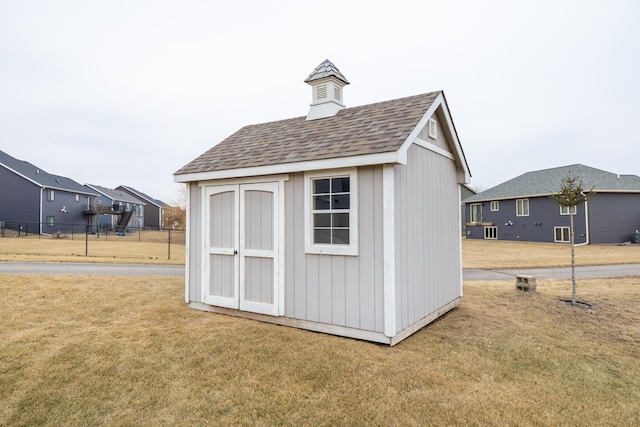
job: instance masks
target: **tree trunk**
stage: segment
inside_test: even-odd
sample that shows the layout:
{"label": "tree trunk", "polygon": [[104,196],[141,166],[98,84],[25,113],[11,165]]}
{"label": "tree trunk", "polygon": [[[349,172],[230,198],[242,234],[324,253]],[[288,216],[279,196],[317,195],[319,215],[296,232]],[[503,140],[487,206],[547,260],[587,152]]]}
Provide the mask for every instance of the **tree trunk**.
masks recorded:
{"label": "tree trunk", "polygon": [[572,290],[572,305],[576,305],[576,288],[575,265],[575,240],[574,225],[574,221],[573,214],[570,206],[569,210],[570,218],[570,234],[571,256],[571,268]]}

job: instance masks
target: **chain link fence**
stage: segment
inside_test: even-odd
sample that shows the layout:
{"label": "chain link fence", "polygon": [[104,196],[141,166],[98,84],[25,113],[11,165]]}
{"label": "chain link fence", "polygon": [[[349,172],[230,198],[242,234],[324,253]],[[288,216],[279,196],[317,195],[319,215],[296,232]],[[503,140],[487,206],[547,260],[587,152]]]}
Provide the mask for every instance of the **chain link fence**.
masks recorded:
{"label": "chain link fence", "polygon": [[63,230],[50,233],[42,232],[48,228],[46,223],[22,222],[0,222],[0,255],[25,255],[47,257],[59,257],[63,256],[107,258],[184,261],[186,235],[185,230],[166,229],[151,229],[135,227],[128,227],[124,230],[118,230],[114,227],[98,226],[88,226],[84,224],[56,224],[56,229]]}

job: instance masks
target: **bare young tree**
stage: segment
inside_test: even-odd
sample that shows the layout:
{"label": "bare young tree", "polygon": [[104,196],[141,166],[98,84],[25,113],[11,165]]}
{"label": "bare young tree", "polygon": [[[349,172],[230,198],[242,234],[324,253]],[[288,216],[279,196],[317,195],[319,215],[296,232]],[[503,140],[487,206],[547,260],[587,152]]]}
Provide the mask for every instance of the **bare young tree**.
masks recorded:
{"label": "bare young tree", "polygon": [[582,180],[578,177],[572,175],[570,171],[561,179],[561,187],[559,191],[550,195],[553,201],[559,205],[568,209],[570,220],[570,234],[571,256],[572,300],[571,298],[572,305],[576,305],[576,289],[575,266],[575,248],[574,215],[574,210],[577,210],[577,206],[584,204],[593,194],[593,187],[587,191],[584,190]]}

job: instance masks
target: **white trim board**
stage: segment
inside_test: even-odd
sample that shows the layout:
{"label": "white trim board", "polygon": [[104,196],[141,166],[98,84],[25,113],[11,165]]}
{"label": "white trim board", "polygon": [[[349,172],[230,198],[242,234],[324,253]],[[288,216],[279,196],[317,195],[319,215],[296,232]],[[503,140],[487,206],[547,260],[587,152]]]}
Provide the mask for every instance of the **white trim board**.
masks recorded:
{"label": "white trim board", "polygon": [[382,153],[318,160],[303,162],[299,162],[244,168],[186,174],[174,175],[174,182],[183,182],[213,180],[277,174],[284,174],[296,172],[304,172],[330,169],[334,169],[392,163],[393,164],[401,163],[398,158],[398,151]]}

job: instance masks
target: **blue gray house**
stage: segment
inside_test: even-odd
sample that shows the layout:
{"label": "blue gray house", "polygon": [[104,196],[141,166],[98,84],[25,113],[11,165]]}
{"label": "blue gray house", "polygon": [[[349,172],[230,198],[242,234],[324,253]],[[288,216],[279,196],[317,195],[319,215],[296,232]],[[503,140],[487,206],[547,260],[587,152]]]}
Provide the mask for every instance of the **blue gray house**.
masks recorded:
{"label": "blue gray house", "polygon": [[575,244],[603,244],[618,243],[635,240],[636,230],[640,230],[640,177],[633,175],[621,175],[578,164],[554,168],[529,172],[465,199],[466,229],[467,238],[515,240],[542,242],[569,242],[569,211],[553,202],[549,195],[559,190],[562,178],[570,172],[581,179],[586,190],[593,188],[595,194],[584,204],[574,210]]}
{"label": "blue gray house", "polygon": [[117,231],[123,233],[130,227],[140,228],[144,228],[144,211],[146,203],[143,202],[123,191],[118,190],[92,184],[85,184],[90,188],[98,193],[94,210],[97,215],[97,224],[106,231]]}
{"label": "blue gray house", "polygon": [[92,224],[93,216],[85,209],[93,203],[98,194],[94,191],[69,178],[48,173],[28,162],[17,159],[0,150],[0,224],[4,228],[19,230],[29,233],[44,234],[51,234],[57,232],[84,231],[86,225]]}
{"label": "blue gray house", "polygon": [[167,219],[172,215],[171,206],[158,199],[156,199],[132,187],[128,186],[120,185],[115,190],[124,192],[132,196],[141,202],[146,203],[144,210],[144,226],[147,228],[162,229],[168,226]]}

